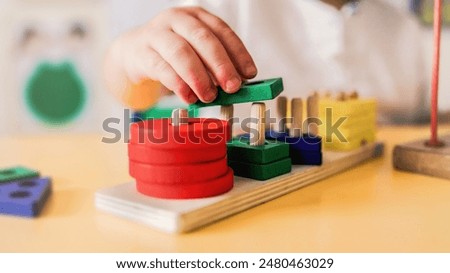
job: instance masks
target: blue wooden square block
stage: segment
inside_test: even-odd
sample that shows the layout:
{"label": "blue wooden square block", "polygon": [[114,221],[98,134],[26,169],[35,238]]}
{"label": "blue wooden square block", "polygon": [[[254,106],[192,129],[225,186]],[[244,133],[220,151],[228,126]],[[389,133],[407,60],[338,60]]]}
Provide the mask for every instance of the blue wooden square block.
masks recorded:
{"label": "blue wooden square block", "polygon": [[294,151],[294,153],[291,149],[291,153],[290,155],[292,162],[293,165],[318,165],[318,166],[322,165],[323,160],[322,159],[323,157],[321,152],[313,151]]}
{"label": "blue wooden square block", "polygon": [[35,178],[24,180],[11,182],[0,184],[0,214],[5,214],[28,217],[34,217],[38,216],[45,204],[52,191],[51,182],[51,178]]}
{"label": "blue wooden square block", "polygon": [[284,132],[268,131],[266,134],[266,139],[274,139],[278,141],[287,143],[291,145],[291,149],[305,151],[317,151],[321,152],[322,148],[322,138],[318,136],[310,136],[305,134],[301,137],[290,137],[288,133]]}
{"label": "blue wooden square block", "polygon": [[276,140],[279,139],[284,139],[290,136],[289,135],[287,132],[280,132],[272,130],[269,130],[265,132],[266,139]]}
{"label": "blue wooden square block", "polygon": [[[308,151],[321,152],[322,148],[322,141],[321,137],[312,137],[305,135],[300,138],[298,138],[288,137],[283,140],[287,143],[290,144],[291,150],[293,149],[299,151]],[[279,139],[278,141],[284,141]]]}

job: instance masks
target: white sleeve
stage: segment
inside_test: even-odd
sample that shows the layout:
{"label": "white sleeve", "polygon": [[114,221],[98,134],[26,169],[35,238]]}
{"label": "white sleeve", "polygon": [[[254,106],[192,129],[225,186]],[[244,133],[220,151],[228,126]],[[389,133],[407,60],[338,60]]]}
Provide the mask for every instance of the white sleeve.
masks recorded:
{"label": "white sleeve", "polygon": [[110,15],[111,34],[114,37],[133,27],[144,24],[166,8],[177,6],[200,6],[221,18],[233,27],[236,26],[235,22],[237,21],[236,16],[239,5],[234,1],[199,0],[154,0],[150,1],[136,0],[130,0],[126,1],[120,0],[111,0],[111,5],[108,7]]}
{"label": "white sleeve", "polygon": [[200,5],[200,1],[198,0],[176,0],[173,2],[177,2],[176,5],[177,6],[198,6]]}
{"label": "white sleeve", "polygon": [[206,0],[174,0],[170,2],[176,6],[198,6],[203,8],[218,17],[225,21],[233,30],[238,31],[238,26],[239,27],[238,23],[239,19],[238,18],[238,14],[240,14],[239,9],[244,2],[240,3],[236,1],[228,1]]}

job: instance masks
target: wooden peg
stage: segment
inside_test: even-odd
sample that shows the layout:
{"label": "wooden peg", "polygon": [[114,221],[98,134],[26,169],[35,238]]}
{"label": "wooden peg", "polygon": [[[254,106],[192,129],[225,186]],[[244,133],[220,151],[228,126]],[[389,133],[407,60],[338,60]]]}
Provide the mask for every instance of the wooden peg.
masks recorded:
{"label": "wooden peg", "polygon": [[287,105],[287,98],[283,96],[277,98],[276,105],[277,116],[279,120],[278,121],[278,132],[285,132],[286,130],[286,125]]}
{"label": "wooden peg", "polygon": [[352,91],[348,96],[349,99],[358,99],[359,97],[359,95],[357,91],[355,90],[356,91]]}
{"label": "wooden peg", "polygon": [[303,103],[302,99],[298,98],[295,98],[291,100],[291,113],[292,117],[291,122],[291,127],[289,132],[291,137],[301,137],[302,135],[303,114]]}
{"label": "wooden peg", "polygon": [[232,105],[224,105],[220,107],[220,111],[222,119],[227,121],[230,128],[230,134],[233,135],[233,124],[234,110],[234,106]]}
{"label": "wooden peg", "polygon": [[253,103],[251,107],[251,117],[253,122],[250,123],[250,130],[251,128],[250,137],[250,145],[253,146],[261,146],[265,144],[265,104],[263,103]]}
{"label": "wooden peg", "polygon": [[344,92],[339,92],[336,99],[339,101],[346,101],[347,99],[347,94]]}
{"label": "wooden peg", "polygon": [[175,109],[172,111],[171,124],[174,126],[179,126],[182,124],[188,124],[188,111],[185,109]]}
{"label": "wooden peg", "polygon": [[307,100],[307,130],[304,130],[304,132],[309,134],[310,135],[317,136],[318,132],[318,127],[317,123],[316,123],[319,116],[319,97],[317,93],[314,93],[314,94],[308,97]]}

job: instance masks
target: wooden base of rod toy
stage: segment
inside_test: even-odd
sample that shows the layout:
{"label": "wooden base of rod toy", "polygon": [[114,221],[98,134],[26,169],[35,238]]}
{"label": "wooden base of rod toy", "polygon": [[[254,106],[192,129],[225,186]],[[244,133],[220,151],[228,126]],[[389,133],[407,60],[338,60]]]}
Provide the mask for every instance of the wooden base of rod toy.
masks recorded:
{"label": "wooden base of rod toy", "polygon": [[431,87],[431,111],[430,116],[431,120],[430,127],[431,134],[429,140],[418,141],[396,146],[394,150],[393,159],[394,167],[398,169],[433,176],[450,179],[450,136],[438,137],[438,99],[439,83],[440,57],[442,10],[442,0],[434,0],[434,44],[433,63]]}
{"label": "wooden base of rod toy", "polygon": [[438,147],[431,147],[426,145],[426,140],[417,141],[395,146],[393,154],[393,163],[395,168],[406,171],[449,179],[450,179],[450,135],[442,137],[439,140],[445,145]]}
{"label": "wooden base of rod toy", "polygon": [[360,164],[369,159],[382,156],[384,144],[377,143],[364,146],[356,150],[348,152],[324,152],[324,162],[322,166],[294,166],[290,173],[264,181],[259,181],[235,176],[235,186],[231,191],[219,196],[199,199],[177,200],[162,199],[149,197],[138,193],[136,189],[136,183],[132,182],[100,190],[96,194],[95,199],[96,207],[109,213],[136,221],[165,232],[174,233],[188,232],[251,208],[343,171]]}

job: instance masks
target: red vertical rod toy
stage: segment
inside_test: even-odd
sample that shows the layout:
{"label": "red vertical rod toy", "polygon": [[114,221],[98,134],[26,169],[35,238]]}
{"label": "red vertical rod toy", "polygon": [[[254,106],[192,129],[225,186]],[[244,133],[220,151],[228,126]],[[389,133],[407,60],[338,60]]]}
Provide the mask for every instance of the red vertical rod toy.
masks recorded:
{"label": "red vertical rod toy", "polygon": [[431,94],[431,136],[428,142],[428,146],[441,146],[441,143],[438,139],[437,133],[438,127],[438,100],[439,78],[440,52],[441,21],[442,5],[442,0],[435,0],[434,9],[434,45],[433,64]]}

